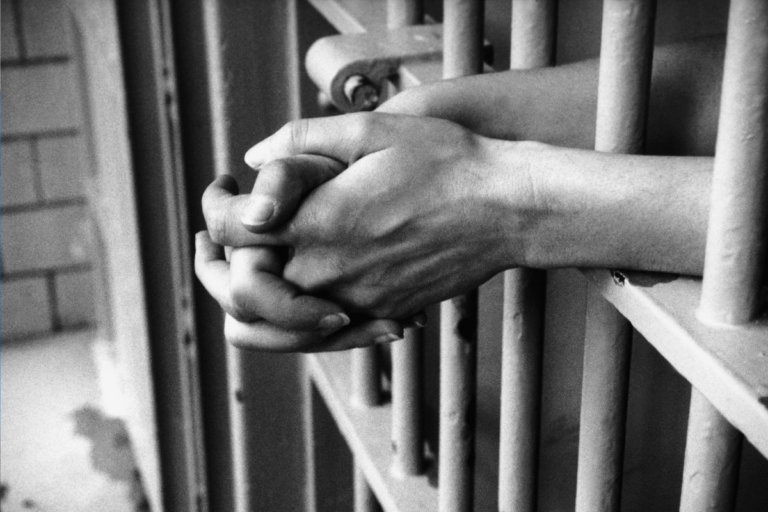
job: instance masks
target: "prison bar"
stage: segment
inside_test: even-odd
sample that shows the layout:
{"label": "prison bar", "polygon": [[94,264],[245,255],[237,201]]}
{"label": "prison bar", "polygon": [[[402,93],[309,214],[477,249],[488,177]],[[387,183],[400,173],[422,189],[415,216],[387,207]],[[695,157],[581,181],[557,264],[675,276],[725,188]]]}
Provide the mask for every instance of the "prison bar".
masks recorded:
{"label": "prison bar", "polygon": [[354,475],[353,486],[354,512],[377,512],[379,509],[377,500],[367,481],[360,464],[355,459],[353,468]]}
{"label": "prison bar", "polygon": [[[441,303],[440,356],[440,402],[438,490],[438,511],[443,512],[467,512],[473,509],[475,440],[477,309],[479,295],[477,290]],[[443,75],[445,79],[482,73],[483,12],[483,0],[444,0],[443,25],[444,36]]]}
{"label": "prison bar", "polygon": [[[539,270],[520,268],[505,272],[502,329],[502,347],[498,507],[500,512],[535,511],[536,503],[539,422],[544,311],[546,273]],[[510,69],[530,69],[548,66],[554,64],[556,1],[512,0]]]}
{"label": "prison bar", "polygon": [[[392,447],[392,473],[398,476],[421,474],[424,465],[421,414],[421,371],[423,332],[421,328],[406,328],[404,341],[392,344],[392,427],[391,431]],[[422,23],[424,15],[423,0],[387,0],[387,22],[389,30]]]}
{"label": "prison bar", "polygon": [[[699,317],[706,322],[721,324],[743,324],[759,317],[763,306],[760,295],[765,271],[766,230],[766,201],[768,197],[768,90],[768,5],[765,1],[734,0],[730,5],[720,113],[712,187],[711,204]],[[692,391],[680,507],[682,511],[703,510],[728,511],[734,508],[742,440],[742,436],[694,386]]]}
{"label": "prison bar", "polygon": [[760,293],[764,277],[766,253],[766,215],[768,211],[768,99],[768,3],[758,0],[733,0],[730,6],[719,123],[717,137],[700,315],[706,321],[729,324],[742,324],[755,319],[761,312]]}
{"label": "prison bar", "polygon": [[379,371],[377,347],[375,345],[369,347],[354,349],[351,356],[352,360],[352,388],[351,401],[355,406],[364,407],[371,407],[379,404],[381,396],[380,381],[381,380]]}
{"label": "prison bar", "polygon": [[[576,511],[618,511],[620,506],[629,369],[632,339],[632,326],[614,307],[591,289],[588,294],[577,481]],[[620,153],[637,153],[643,150],[653,48],[655,0],[605,0],[603,7],[595,147],[597,151]]]}

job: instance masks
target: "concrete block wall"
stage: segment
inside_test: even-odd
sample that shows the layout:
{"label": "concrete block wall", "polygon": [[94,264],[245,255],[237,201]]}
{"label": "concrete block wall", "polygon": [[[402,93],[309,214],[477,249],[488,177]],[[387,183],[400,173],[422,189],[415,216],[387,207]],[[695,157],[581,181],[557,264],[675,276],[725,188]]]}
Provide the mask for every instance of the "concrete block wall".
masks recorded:
{"label": "concrete block wall", "polygon": [[0,0],[2,4],[1,21],[1,71],[0,104],[2,120],[0,135],[0,250],[2,255],[0,269],[0,336],[4,340],[46,334],[60,330],[86,327],[94,324],[92,253],[89,240],[89,210],[83,185],[88,163],[84,124],[83,95],[79,80],[79,69],[73,55],[73,28],[66,8],[60,0]]}

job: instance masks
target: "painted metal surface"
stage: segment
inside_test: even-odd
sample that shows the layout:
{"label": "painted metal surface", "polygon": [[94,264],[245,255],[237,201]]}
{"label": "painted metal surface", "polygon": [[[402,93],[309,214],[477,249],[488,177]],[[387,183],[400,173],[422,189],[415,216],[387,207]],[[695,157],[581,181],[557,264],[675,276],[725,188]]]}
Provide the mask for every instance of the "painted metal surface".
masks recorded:
{"label": "painted metal surface", "polygon": [[352,368],[353,382],[350,399],[353,405],[360,407],[370,407],[378,405],[381,399],[380,375],[378,361],[378,354],[375,346],[371,346],[352,350]]}
{"label": "painted metal surface", "polygon": [[691,397],[680,507],[680,512],[724,512],[733,510],[735,506],[741,448],[743,437],[711,404],[703,395],[694,388]]}
{"label": "painted metal surface", "polygon": [[[499,486],[498,507],[501,512],[534,511],[536,507],[538,457],[539,417],[541,397],[541,374],[546,273],[538,270],[520,268],[507,271],[504,276],[504,297],[502,327],[502,353],[499,458]],[[512,7],[510,69],[530,69],[548,66],[554,64],[556,1],[513,0]]]}
{"label": "painted metal surface", "polygon": [[[476,395],[477,290],[467,295],[451,299],[441,304],[440,355],[440,416],[438,469],[439,510],[443,512],[472,510],[473,506]],[[480,73],[483,69],[481,55],[483,36],[483,2],[476,0],[444,0],[444,37],[443,78],[452,78]]]}
{"label": "painted metal surface", "polygon": [[700,314],[703,321],[728,324],[747,323],[765,313],[764,299],[761,295],[766,266],[768,202],[768,3],[758,0],[733,0],[730,8],[721,104],[714,170]]}
{"label": "painted metal surface", "polygon": [[[618,511],[620,507],[627,397],[632,334],[631,324],[612,306],[593,292],[588,295],[586,327],[577,485],[576,510],[581,512]],[[637,153],[643,151],[653,47],[655,0],[606,0],[603,5],[603,14],[599,77],[595,150],[617,153]]]}

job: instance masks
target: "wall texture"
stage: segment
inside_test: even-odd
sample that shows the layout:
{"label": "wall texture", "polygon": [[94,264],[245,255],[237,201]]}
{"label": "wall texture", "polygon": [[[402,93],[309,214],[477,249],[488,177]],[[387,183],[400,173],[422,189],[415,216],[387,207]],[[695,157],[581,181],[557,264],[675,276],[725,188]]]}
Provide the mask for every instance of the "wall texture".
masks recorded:
{"label": "wall texture", "polygon": [[94,324],[94,307],[92,295],[92,262],[89,233],[88,209],[83,180],[87,160],[82,95],[78,80],[78,69],[73,54],[72,23],[64,6],[57,0],[2,0],[2,83],[1,87],[2,113],[0,180],[0,207],[2,267],[0,304],[2,308],[1,336],[5,340],[88,326]]}

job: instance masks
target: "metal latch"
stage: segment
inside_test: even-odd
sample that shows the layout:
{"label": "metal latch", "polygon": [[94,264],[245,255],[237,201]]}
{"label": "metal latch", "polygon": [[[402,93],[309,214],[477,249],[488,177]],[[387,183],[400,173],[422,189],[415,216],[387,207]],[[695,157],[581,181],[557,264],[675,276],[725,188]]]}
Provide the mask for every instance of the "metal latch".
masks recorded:
{"label": "metal latch", "polygon": [[318,40],[310,48],[306,57],[306,67],[309,75],[321,91],[326,94],[337,108],[344,112],[371,110],[378,106],[385,80],[397,74],[402,65],[418,61],[433,61],[442,59],[442,25],[418,25],[381,32],[330,36]]}

